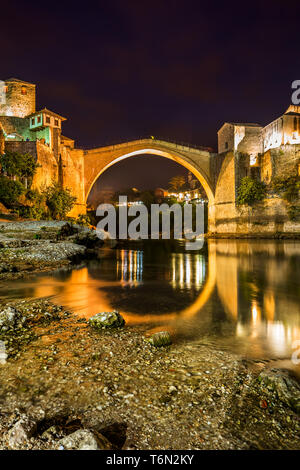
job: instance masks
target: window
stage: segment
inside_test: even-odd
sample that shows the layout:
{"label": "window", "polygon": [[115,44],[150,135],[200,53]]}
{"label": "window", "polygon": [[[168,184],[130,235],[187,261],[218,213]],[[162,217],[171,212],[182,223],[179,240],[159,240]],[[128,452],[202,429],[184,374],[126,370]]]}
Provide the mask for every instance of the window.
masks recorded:
{"label": "window", "polygon": [[57,126],[59,126],[59,122],[58,119],[55,119],[55,126],[59,127]]}
{"label": "window", "polygon": [[27,90],[26,86],[22,86],[21,89],[21,93],[22,95],[26,95],[27,94]]}
{"label": "window", "polygon": [[38,116],[37,119],[37,123],[41,123],[41,116]]}
{"label": "window", "polygon": [[7,93],[8,91],[8,86],[4,86],[3,89],[4,93]]}
{"label": "window", "polygon": [[35,123],[35,118],[32,118],[31,121],[31,125],[34,125]]}
{"label": "window", "polygon": [[225,142],[225,149],[228,149],[228,142]]}
{"label": "window", "polygon": [[50,124],[50,117],[48,116],[46,116],[46,123],[49,124]]}
{"label": "window", "polygon": [[295,116],[294,121],[294,131],[297,131],[297,119]]}

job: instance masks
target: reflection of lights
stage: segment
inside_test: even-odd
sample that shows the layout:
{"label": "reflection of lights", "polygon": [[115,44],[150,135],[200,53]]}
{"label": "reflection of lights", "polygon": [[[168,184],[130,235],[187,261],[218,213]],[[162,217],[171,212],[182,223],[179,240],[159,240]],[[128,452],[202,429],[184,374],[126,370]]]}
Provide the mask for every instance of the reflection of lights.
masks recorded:
{"label": "reflection of lights", "polygon": [[181,288],[184,287],[184,270],[183,255],[181,255],[180,260],[180,286]]}
{"label": "reflection of lights", "polygon": [[260,318],[261,311],[259,306],[258,305],[256,301],[253,301],[251,307],[252,321],[254,326],[255,326]]}
{"label": "reflection of lights", "polygon": [[252,304],[252,318],[254,325],[257,321],[258,314],[257,310],[257,307],[255,303],[253,306]]}
{"label": "reflection of lights", "polygon": [[117,261],[117,277],[123,284],[136,285],[142,283],[143,265],[143,252],[139,251],[127,250],[121,250],[121,261],[119,258]]}
{"label": "reflection of lights", "polygon": [[186,283],[187,287],[190,287],[191,279],[191,267],[190,256],[191,255],[187,254],[184,256],[186,257],[186,261],[185,265],[186,269]]}
{"label": "reflection of lights", "polygon": [[195,255],[191,256],[191,254],[172,254],[172,262],[171,264],[172,272],[170,276],[173,288],[181,288],[194,286],[198,288],[202,286],[205,279],[205,258],[201,255]]}
{"label": "reflection of lights", "polygon": [[274,349],[276,349],[277,353],[281,354],[285,353],[286,346],[287,344],[284,324],[280,322],[272,323],[268,322],[267,327],[267,337]]}
{"label": "reflection of lights", "polygon": [[203,257],[199,255],[197,258],[196,263],[196,284],[197,286],[201,286],[203,284],[205,277],[205,263]]}

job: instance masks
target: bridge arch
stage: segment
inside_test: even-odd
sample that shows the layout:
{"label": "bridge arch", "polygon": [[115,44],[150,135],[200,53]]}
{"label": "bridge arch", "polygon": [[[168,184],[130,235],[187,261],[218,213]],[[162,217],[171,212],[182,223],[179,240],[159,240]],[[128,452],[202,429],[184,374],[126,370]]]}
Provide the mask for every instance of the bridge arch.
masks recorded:
{"label": "bridge arch", "polygon": [[172,160],[182,165],[195,175],[202,185],[208,197],[209,215],[209,227],[213,222],[214,198],[214,190],[210,175],[210,161],[211,155],[208,150],[197,149],[168,142],[149,139],[144,139],[117,145],[89,150],[84,153],[85,195],[85,202],[86,202],[93,186],[100,175],[116,163],[133,156],[149,154],[161,156]]}

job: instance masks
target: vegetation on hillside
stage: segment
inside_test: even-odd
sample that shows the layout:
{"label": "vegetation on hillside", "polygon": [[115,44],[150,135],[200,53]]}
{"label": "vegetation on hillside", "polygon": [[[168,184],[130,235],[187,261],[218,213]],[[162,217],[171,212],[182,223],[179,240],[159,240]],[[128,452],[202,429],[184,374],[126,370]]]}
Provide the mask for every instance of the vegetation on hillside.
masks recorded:
{"label": "vegetation on hillside", "polygon": [[266,185],[262,182],[247,176],[247,177],[242,178],[241,183],[238,189],[238,193],[237,202],[238,205],[248,205],[250,206],[264,199],[266,195]]}
{"label": "vegetation on hillside", "polygon": [[31,154],[22,154],[15,152],[7,152],[3,155],[0,155],[0,202],[4,204],[7,208],[11,209],[21,217],[39,220],[44,219],[64,219],[69,211],[72,209],[76,201],[76,197],[72,196],[68,189],[63,189],[58,183],[54,182],[42,191],[31,189],[33,178],[39,165]]}

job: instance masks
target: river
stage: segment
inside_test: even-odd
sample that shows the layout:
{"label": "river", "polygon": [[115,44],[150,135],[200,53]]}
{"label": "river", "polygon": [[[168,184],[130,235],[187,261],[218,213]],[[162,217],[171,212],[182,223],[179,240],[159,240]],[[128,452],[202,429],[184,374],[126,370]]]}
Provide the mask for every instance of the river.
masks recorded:
{"label": "river", "polygon": [[291,363],[291,356],[296,347],[296,341],[300,339],[300,245],[298,241],[209,240],[202,252],[186,251],[181,243],[176,244],[162,241],[142,243],[136,243],[131,247],[100,250],[98,257],[80,266],[32,276],[24,279],[2,282],[0,288],[0,296],[8,300],[36,298],[49,298],[56,303],[63,305],[82,317],[89,317],[100,311],[116,309],[120,311],[128,324],[145,324],[150,331],[169,330],[177,342],[192,342],[196,340],[236,353],[253,360],[281,361],[282,365],[299,370],[299,366]]}

